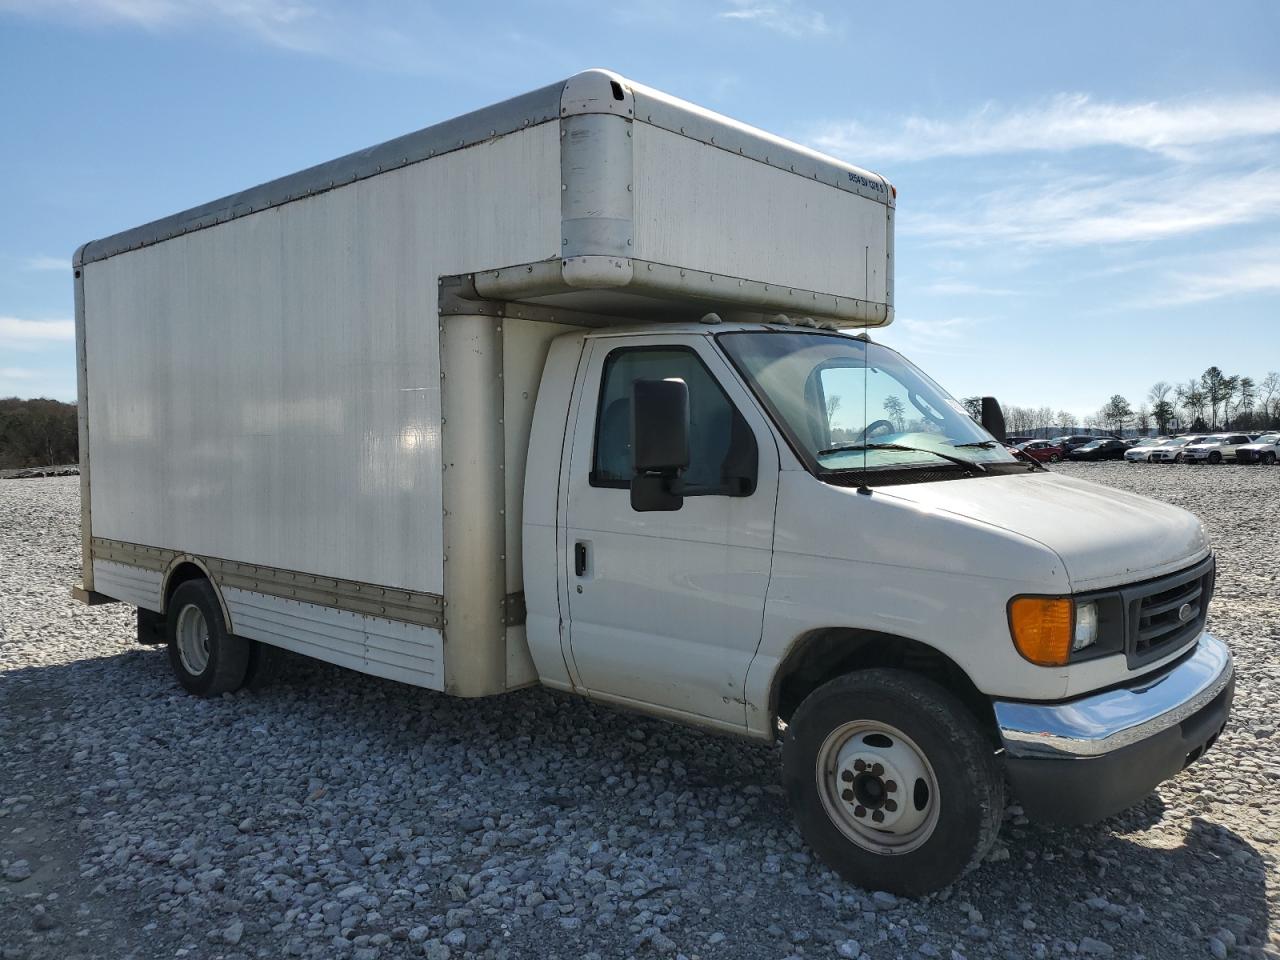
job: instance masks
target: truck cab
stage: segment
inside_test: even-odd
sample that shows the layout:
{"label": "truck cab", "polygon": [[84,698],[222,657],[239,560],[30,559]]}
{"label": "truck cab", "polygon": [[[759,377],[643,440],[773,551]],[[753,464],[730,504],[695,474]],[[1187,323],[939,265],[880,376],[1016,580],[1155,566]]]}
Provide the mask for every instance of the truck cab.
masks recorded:
{"label": "truck cab", "polygon": [[[1061,823],[1091,822],[1130,805],[1211,747],[1225,724],[1233,687],[1230,654],[1203,629],[1214,582],[1214,562],[1200,521],[1176,507],[1052,473],[1016,457],[967,415],[965,408],[899,353],[861,336],[792,323],[725,323],[712,316],[705,323],[612,329],[561,336],[549,350],[531,434],[523,507],[528,643],[543,684],[707,728],[783,742],[784,781],[806,839],[843,873],[889,889],[921,893],[982,858],[1001,820],[1006,777],[1030,817]],[[651,460],[649,435],[680,438],[663,463]],[[664,403],[653,387],[674,389],[684,402]],[[667,497],[653,501],[643,488],[656,484]]]}

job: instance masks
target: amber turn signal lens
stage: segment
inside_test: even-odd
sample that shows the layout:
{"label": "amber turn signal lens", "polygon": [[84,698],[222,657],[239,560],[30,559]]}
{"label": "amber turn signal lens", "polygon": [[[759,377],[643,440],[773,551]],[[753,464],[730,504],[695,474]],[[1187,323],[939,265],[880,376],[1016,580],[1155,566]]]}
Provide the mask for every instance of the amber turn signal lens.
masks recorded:
{"label": "amber turn signal lens", "polygon": [[1035,664],[1043,666],[1060,666],[1067,663],[1071,650],[1073,627],[1073,604],[1070,599],[1057,598],[1024,597],[1013,600],[1009,608],[1009,621],[1014,644],[1023,657]]}

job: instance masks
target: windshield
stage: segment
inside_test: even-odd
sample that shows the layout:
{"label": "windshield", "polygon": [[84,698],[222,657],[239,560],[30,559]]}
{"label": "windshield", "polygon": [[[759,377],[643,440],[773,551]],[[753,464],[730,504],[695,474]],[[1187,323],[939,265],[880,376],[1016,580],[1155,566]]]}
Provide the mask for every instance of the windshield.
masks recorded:
{"label": "windshield", "polygon": [[[818,473],[854,470],[882,470],[926,468],[964,470],[954,459],[983,464],[1026,466],[973,420],[964,407],[900,355],[886,347],[841,334],[760,331],[720,334],[717,340],[787,434],[798,451]],[[894,449],[874,449],[882,445],[893,445]]]}
{"label": "windshield", "polygon": [[1254,442],[1258,444],[1274,444],[1280,441],[1280,434],[1266,434],[1257,438]]}

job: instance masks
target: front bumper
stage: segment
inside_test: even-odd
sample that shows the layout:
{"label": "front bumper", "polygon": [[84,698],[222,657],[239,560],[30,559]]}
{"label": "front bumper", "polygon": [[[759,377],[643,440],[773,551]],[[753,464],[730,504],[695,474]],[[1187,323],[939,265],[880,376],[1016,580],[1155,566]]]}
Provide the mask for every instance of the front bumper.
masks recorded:
{"label": "front bumper", "polygon": [[1004,745],[1005,767],[1015,794],[1031,819],[1057,823],[1090,823],[1133,805],[1158,785],[1198,759],[1216,740],[1226,723],[1234,693],[1234,666],[1226,644],[1203,632],[1191,654],[1170,668],[1143,676],[1127,685],[1059,703],[994,701],[995,716]]}

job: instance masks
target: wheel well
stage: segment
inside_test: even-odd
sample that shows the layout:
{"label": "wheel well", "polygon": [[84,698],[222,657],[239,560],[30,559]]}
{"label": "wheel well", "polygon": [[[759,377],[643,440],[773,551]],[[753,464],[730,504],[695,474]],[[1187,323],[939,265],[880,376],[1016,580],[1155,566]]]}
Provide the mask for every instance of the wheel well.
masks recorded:
{"label": "wheel well", "polygon": [[771,692],[772,714],[779,720],[788,721],[805,697],[828,680],[857,670],[876,667],[900,669],[926,677],[941,685],[960,700],[989,735],[996,736],[995,718],[989,699],[979,691],[962,668],[941,652],[921,642],[885,633],[845,628],[829,628],[809,632],[796,642],[779,667]]}
{"label": "wheel well", "polygon": [[197,564],[190,562],[182,562],[171,571],[165,584],[164,599],[164,609],[167,614],[170,599],[178,587],[185,582],[198,579],[208,579],[206,572]]}

